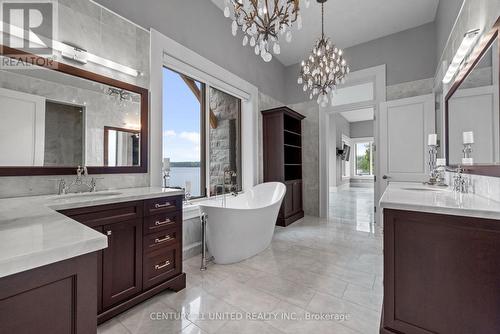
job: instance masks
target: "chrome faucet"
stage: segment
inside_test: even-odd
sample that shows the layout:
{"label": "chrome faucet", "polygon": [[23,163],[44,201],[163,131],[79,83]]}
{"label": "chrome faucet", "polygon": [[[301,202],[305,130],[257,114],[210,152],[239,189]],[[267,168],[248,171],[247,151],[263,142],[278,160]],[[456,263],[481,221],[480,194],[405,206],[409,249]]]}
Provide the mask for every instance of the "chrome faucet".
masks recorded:
{"label": "chrome faucet", "polygon": [[465,194],[470,192],[472,184],[470,176],[465,175],[463,174],[465,170],[460,166],[458,166],[458,167],[455,171],[455,175],[453,178],[453,190],[458,193],[463,193]]}
{"label": "chrome faucet", "polygon": [[89,178],[88,169],[84,166],[85,167],[78,166],[76,173],[77,175],[74,181],[73,180],[67,188],[68,189],[69,189],[74,186],[83,186],[87,187],[88,191],[91,192],[96,192],[97,190],[97,179],[99,178],[91,177],[90,180],[86,181],[84,180]]}

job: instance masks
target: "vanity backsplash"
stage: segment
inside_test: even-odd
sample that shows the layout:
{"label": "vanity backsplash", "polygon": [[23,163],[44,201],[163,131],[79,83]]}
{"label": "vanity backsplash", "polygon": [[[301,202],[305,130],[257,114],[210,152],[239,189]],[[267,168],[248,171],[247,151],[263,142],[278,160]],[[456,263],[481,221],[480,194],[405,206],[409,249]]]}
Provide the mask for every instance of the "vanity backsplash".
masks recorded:
{"label": "vanity backsplash", "polygon": [[[471,178],[472,188],[471,192],[482,197],[497,201],[500,201],[500,178],[494,177],[490,177],[478,175],[467,175]],[[448,184],[452,184],[455,173],[448,172],[446,178]]]}

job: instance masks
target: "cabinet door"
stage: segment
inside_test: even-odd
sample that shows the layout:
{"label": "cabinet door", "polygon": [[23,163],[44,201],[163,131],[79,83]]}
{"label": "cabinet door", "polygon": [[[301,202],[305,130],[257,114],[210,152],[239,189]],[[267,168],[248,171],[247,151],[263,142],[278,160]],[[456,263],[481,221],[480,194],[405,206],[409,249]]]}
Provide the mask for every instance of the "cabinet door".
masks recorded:
{"label": "cabinet door", "polygon": [[142,290],[142,220],[133,220],[104,226],[104,232],[108,237],[108,246],[103,253],[103,310],[113,305],[128,299]]}
{"label": "cabinet door", "polygon": [[283,206],[284,218],[288,217],[294,213],[293,202],[293,184],[288,182],[284,185],[286,185],[286,193],[285,197],[283,201]]}
{"label": "cabinet door", "polygon": [[302,210],[303,205],[302,204],[302,181],[298,181],[293,183],[293,213],[297,213]]}

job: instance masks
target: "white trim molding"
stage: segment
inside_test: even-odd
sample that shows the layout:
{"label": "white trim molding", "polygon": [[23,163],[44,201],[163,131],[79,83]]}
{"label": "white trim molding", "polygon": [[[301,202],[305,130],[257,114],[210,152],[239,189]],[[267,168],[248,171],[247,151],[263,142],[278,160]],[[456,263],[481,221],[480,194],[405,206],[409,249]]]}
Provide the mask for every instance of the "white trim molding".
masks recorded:
{"label": "white trim molding", "polygon": [[[374,130],[375,145],[378,147],[378,140],[379,134],[378,119],[380,111],[380,103],[386,101],[386,64],[353,72],[349,74],[346,84],[338,88],[353,86],[368,82],[373,82],[374,88],[374,100],[332,107],[320,108],[319,113],[319,162],[320,192],[319,197],[320,217],[324,218],[328,216],[329,202],[329,193],[330,183],[329,168],[335,169],[333,175],[336,175],[336,164],[330,166],[329,138],[336,135],[335,129],[330,129],[329,117],[333,114],[339,112],[364,108],[373,107],[375,111]],[[375,186],[375,200],[377,201],[380,196],[378,189],[378,184],[376,181]],[[378,150],[375,151],[375,170],[378,171]]]}
{"label": "white trim molding", "polygon": [[150,155],[151,186],[162,186],[161,174],[163,143],[162,135],[163,129],[162,115],[163,95],[163,66],[189,76],[210,86],[242,99],[241,109],[242,138],[242,184],[243,190],[251,188],[257,183],[259,178],[258,145],[258,88],[241,78],[155,30],[151,29],[151,66],[150,73],[151,79]]}

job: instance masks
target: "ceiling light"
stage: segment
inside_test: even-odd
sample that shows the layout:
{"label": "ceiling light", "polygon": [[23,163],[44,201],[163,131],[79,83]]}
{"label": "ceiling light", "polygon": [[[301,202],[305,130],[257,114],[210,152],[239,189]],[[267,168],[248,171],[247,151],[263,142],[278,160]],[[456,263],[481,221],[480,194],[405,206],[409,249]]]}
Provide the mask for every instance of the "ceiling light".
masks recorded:
{"label": "ceiling light", "polygon": [[[237,36],[238,28],[244,33],[243,42],[244,47],[248,44],[254,49],[256,55],[260,55],[265,62],[272,61],[272,56],[271,51],[275,54],[280,54],[281,50],[279,43],[279,38],[284,35],[287,42],[291,42],[292,38],[291,28],[296,21],[299,30],[302,26],[302,20],[299,5],[299,0],[225,0],[224,16],[228,18],[232,16],[232,20],[231,28],[233,36]],[[305,0],[306,7],[309,7],[310,0]]]}
{"label": "ceiling light", "polygon": [[307,59],[301,63],[301,70],[297,82],[299,85],[303,85],[303,92],[309,91],[309,95],[310,99],[317,96],[317,101],[322,107],[326,107],[329,101],[328,94],[331,94],[331,99],[333,102],[333,93],[339,83],[344,83],[345,78],[350,71],[349,67],[343,56],[343,51],[335,46],[330,39],[325,37],[324,30],[324,3],[328,0],[316,0],[321,3],[322,17],[322,32],[321,36],[315,43],[311,53]]}
{"label": "ceiling light", "polygon": [[451,82],[457,72],[462,64],[464,60],[470,52],[480,34],[480,29],[476,29],[471,31],[470,31],[465,34],[461,44],[456,53],[443,79],[443,83],[447,84]]}

